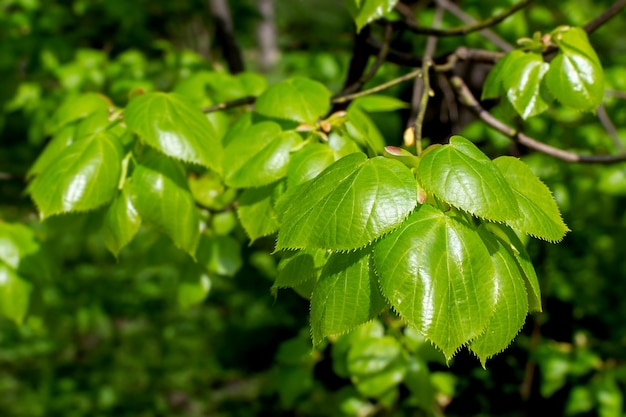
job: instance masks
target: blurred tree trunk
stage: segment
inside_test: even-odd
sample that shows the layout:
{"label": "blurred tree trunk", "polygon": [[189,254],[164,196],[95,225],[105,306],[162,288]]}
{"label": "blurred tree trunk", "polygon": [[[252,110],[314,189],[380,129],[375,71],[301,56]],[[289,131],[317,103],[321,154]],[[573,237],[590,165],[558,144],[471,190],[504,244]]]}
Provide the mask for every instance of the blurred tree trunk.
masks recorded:
{"label": "blurred tree trunk", "polygon": [[215,21],[216,29],[216,38],[222,49],[223,54],[231,73],[236,73],[244,71],[244,65],[241,51],[236,41],[233,23],[227,0],[208,0],[209,7],[212,15]]}
{"label": "blurred tree trunk", "polygon": [[279,50],[277,44],[277,33],[273,0],[257,0],[257,7],[262,19],[261,20],[257,27],[257,36],[259,44],[260,55],[259,60],[259,64],[262,71],[266,71],[272,68],[278,59],[279,55]]}

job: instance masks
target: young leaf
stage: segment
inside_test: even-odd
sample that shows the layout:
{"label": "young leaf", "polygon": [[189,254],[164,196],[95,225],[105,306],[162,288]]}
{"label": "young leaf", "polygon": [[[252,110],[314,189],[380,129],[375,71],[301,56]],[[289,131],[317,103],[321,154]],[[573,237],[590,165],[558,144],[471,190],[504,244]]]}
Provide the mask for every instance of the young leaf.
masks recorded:
{"label": "young leaf", "polygon": [[0,222],[0,260],[19,274],[28,277],[42,277],[46,278],[50,276],[50,268],[49,263],[42,252],[40,244],[36,239],[32,229],[22,224]]}
{"label": "young leaf", "polygon": [[300,136],[292,131],[282,132],[279,125],[273,122],[263,122],[251,126],[239,135],[231,139],[224,152],[223,166],[224,178],[226,184],[233,187],[243,188],[248,187],[258,187],[267,185],[280,179],[286,175],[289,162],[291,149],[302,141]]}
{"label": "young leaf", "polygon": [[155,93],[148,93],[131,100],[125,112],[125,120],[129,130],[138,135],[144,142],[168,156],[188,162],[199,164],[217,171],[221,170],[222,154],[222,147],[219,139],[213,127],[205,115],[198,109],[185,97],[177,94]]}
{"label": "young leaf", "polygon": [[482,218],[499,222],[518,218],[520,213],[517,207],[517,199],[511,188],[502,174],[489,158],[467,139],[459,136],[453,136],[450,140],[450,144],[439,147],[425,154],[418,168],[419,180],[424,189],[429,193],[433,193],[449,204]]}
{"label": "young leaf", "polygon": [[416,185],[412,172],[399,162],[381,157],[369,159],[362,153],[355,153],[339,160],[325,170],[311,182],[303,185],[289,200],[278,236],[277,248],[314,248],[338,250],[349,250],[363,247],[374,240],[398,226],[417,204]]}
{"label": "young leaf", "polygon": [[535,53],[524,53],[520,51],[513,51],[508,61],[508,72],[502,75],[502,85],[507,97],[519,115],[524,119],[540,114],[548,108],[548,104],[545,102],[540,93],[541,82],[543,77],[548,70],[549,65],[543,61],[542,55]]}
{"label": "young leaf", "polygon": [[243,191],[238,199],[237,213],[242,225],[251,241],[271,234],[278,230],[279,224],[277,216],[274,207],[275,203],[284,190],[284,183],[279,182],[267,186],[256,188],[250,188]]}
{"label": "young leaf", "polygon": [[42,152],[37,158],[35,162],[28,172],[27,177],[29,179],[40,173],[51,164],[56,161],[61,153],[75,141],[75,128],[74,124],[69,126],[65,126],[56,133],[48,143]]}
{"label": "young leaf", "polygon": [[517,218],[505,221],[510,226],[525,233],[553,242],[560,241],[568,230],[562,219],[557,205],[549,189],[537,178],[526,164],[514,157],[505,156],[497,158],[493,161],[504,176],[515,194],[521,215]]}
{"label": "young leaf", "polygon": [[394,97],[385,95],[373,94],[358,98],[352,102],[353,105],[358,107],[365,112],[389,112],[408,108],[410,105],[406,102]]}
{"label": "young leaf", "polygon": [[299,251],[291,252],[287,252],[278,265],[278,273],[272,288],[289,288],[297,286],[309,280],[317,280],[322,268],[326,262],[328,257],[328,251],[319,249],[305,249]]}
{"label": "young leaf", "polygon": [[357,27],[357,32],[360,32],[361,29],[369,23],[383,16],[387,13],[391,11],[398,1],[399,0],[362,0],[355,2],[355,0],[347,0],[346,3],[348,9],[354,20]]}
{"label": "young leaf", "polygon": [[361,109],[355,106],[351,106],[348,110],[347,115],[348,121],[345,126],[351,138],[362,146],[362,147],[370,149],[373,154],[378,155],[382,155],[386,144],[384,139],[378,128],[368,115],[364,113]]}
{"label": "young leaf", "polygon": [[559,54],[550,62],[550,67],[545,76],[546,85],[548,89],[555,98],[565,105],[583,111],[593,111],[602,101],[604,97],[604,76],[601,64],[595,52],[589,43],[587,35],[582,28],[571,28],[560,29],[553,35],[553,39],[559,47]]}
{"label": "young leaf", "polygon": [[108,208],[104,217],[103,228],[104,242],[108,249],[117,257],[122,248],[126,246],[133,238],[141,225],[141,219],[137,211],[132,202],[131,196],[128,191],[128,187],[125,187],[116,197]]}
{"label": "young leaf", "polygon": [[91,210],[101,206],[114,198],[121,172],[121,164],[123,153],[119,140],[111,134],[105,131],[76,141],[59,153],[56,161],[47,166],[33,181],[29,187],[29,191],[43,218],[62,213]]}
{"label": "young leaf", "polygon": [[297,77],[281,82],[272,86],[263,92],[258,98],[255,103],[255,110],[257,113],[267,117],[306,123],[313,125],[330,110],[330,103],[331,93],[324,85],[316,81],[305,78]]}
{"label": "young leaf", "polygon": [[340,334],[348,331],[359,325],[368,321],[377,316],[385,305],[385,301],[380,294],[374,273],[370,265],[371,249],[367,248],[359,251],[347,253],[334,253],[328,260],[322,271],[311,298],[311,323],[313,344],[317,345],[327,336]]}
{"label": "young leaf", "polygon": [[194,268],[192,267],[190,272],[194,274],[191,279],[183,281],[178,284],[177,300],[179,305],[182,309],[188,309],[202,302],[207,296],[211,287],[211,281],[209,275],[205,272],[201,271],[200,267]]}
{"label": "young leaf", "polygon": [[476,232],[463,222],[444,213],[429,205],[423,205],[404,222],[401,227],[376,243],[374,250],[374,258],[382,292],[395,310],[426,337],[441,349],[448,360],[452,357],[459,347],[482,334],[493,313],[497,298],[497,288],[493,279],[494,267],[487,249]]}
{"label": "young leaf", "polygon": [[97,93],[86,93],[78,96],[70,96],[63,102],[54,115],[54,129],[55,131],[70,123],[84,118],[94,113],[101,113],[108,114],[109,108],[113,107],[107,97]]}
{"label": "young leaf", "polygon": [[503,85],[503,80],[509,72],[509,63],[514,60],[516,55],[523,54],[523,51],[515,50],[507,54],[496,62],[495,64],[488,74],[484,84],[481,96],[481,100],[498,98],[502,93],[504,89]]}
{"label": "young leaf", "polygon": [[189,191],[183,169],[178,162],[147,149],[146,153],[136,166],[128,185],[132,203],[142,219],[153,223],[164,230],[179,248],[184,250],[194,257],[199,238],[199,214],[193,197]]}
{"label": "young leaf", "polygon": [[0,261],[0,314],[13,321],[18,325],[22,324],[24,318],[28,310],[30,294],[32,290],[32,285],[17,274],[15,270],[4,263]]}
{"label": "young leaf", "polygon": [[472,341],[469,347],[479,358],[484,368],[486,359],[504,350],[518,333],[523,324],[528,311],[528,299],[521,271],[515,259],[502,243],[483,227],[479,227],[479,233],[490,253],[494,265],[495,273],[492,279],[496,282],[497,296],[494,312],[484,333]]}

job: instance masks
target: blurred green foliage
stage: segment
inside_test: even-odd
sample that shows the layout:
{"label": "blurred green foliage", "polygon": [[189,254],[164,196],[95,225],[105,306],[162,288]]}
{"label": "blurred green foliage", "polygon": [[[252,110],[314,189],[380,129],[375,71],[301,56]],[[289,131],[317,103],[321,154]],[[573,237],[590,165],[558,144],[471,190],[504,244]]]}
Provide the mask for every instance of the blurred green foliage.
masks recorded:
{"label": "blurred green foliage", "polygon": [[[464,351],[447,367],[440,353],[391,313],[331,342],[313,353],[308,332],[308,302],[291,291],[269,292],[277,272],[272,239],[261,239],[250,246],[232,211],[225,210],[234,196],[204,196],[216,211],[210,221],[217,236],[204,237],[224,262],[199,270],[188,256],[150,228],[141,228],[138,237],[115,259],[106,249],[98,224],[100,212],[59,216],[38,224],[33,204],[23,196],[26,175],[54,128],[53,114],[62,103],[84,92],[102,92],[120,107],[137,91],[170,90],[201,71],[224,69],[213,35],[215,29],[205,1],[1,0],[0,11],[0,218],[7,222],[21,222],[33,227],[47,274],[22,274],[34,285],[29,312],[21,326],[0,317],[0,416],[166,416],[393,415],[502,416],[547,415],[624,416],[623,393],[626,388],[626,215],[626,169],[623,164],[609,166],[568,164],[536,153],[523,158],[550,187],[572,232],[558,246],[535,241],[528,243],[544,295],[544,313],[532,315],[511,348],[491,361],[485,371]],[[339,92],[350,59],[353,27],[348,13],[333,0],[302,1],[276,0],[275,5],[281,59],[266,76],[272,82],[288,76],[308,76]],[[626,146],[626,101],[608,94],[604,103],[621,139],[614,143],[594,115],[557,107],[525,122],[525,132],[550,144],[589,153],[621,152]],[[510,43],[535,31],[547,32],[562,24],[582,25],[611,5],[611,1],[544,0],[498,24],[496,31]],[[622,32],[626,19],[623,13],[589,36],[605,70],[607,90],[626,90],[626,42]],[[237,33],[250,69],[255,69],[258,53],[254,28],[260,17],[252,0],[229,1]],[[475,121],[464,127],[463,132],[494,157],[512,150],[510,141]],[[403,136],[400,112],[372,116],[390,144]],[[470,0],[461,5],[468,14],[478,16],[504,8],[515,2]],[[438,50],[447,52],[460,45],[489,47],[478,32],[461,38],[441,38]],[[426,39],[405,34],[395,41],[406,51],[422,51]],[[385,64],[367,86],[376,85],[400,74],[396,67]],[[417,16],[419,24],[430,25],[434,9],[426,7]],[[397,96],[407,97],[409,86],[389,90]],[[445,26],[458,25],[454,18],[446,16]],[[506,117],[511,114],[504,108],[492,110]],[[223,184],[212,183],[210,189],[223,190]]]}

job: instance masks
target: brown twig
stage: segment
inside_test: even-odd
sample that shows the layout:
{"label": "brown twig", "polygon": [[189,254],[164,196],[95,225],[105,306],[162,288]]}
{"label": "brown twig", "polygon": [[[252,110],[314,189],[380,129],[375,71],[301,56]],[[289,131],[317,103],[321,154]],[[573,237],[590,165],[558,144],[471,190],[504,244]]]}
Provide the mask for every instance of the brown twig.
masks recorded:
{"label": "brown twig", "polygon": [[626,0],[618,0],[600,15],[588,23],[583,27],[588,34],[593,32],[615,16],[623,9],[626,7]]}
{"label": "brown twig", "polygon": [[461,103],[466,106],[476,114],[485,124],[503,134],[516,142],[529,148],[553,157],[567,162],[586,163],[597,163],[608,164],[626,161],[626,154],[612,155],[583,155],[561,149],[548,145],[533,138],[504,123],[483,108],[462,79],[457,76],[451,76],[450,81],[457,94]]}
{"label": "brown twig", "polygon": [[599,120],[608,134],[617,150],[622,153],[626,152],[626,148],[620,138],[617,130],[611,119],[606,111],[605,105],[601,104],[596,110],[596,114]]}
{"label": "brown twig", "polygon": [[413,79],[422,75],[422,68],[410,72],[404,75],[391,80],[387,82],[363,91],[358,92],[350,94],[336,96],[331,99],[331,103],[335,104],[348,102],[360,97],[375,93],[386,89],[406,81]]}
{"label": "brown twig", "polygon": [[234,100],[228,102],[224,102],[202,108],[202,113],[210,113],[220,111],[252,104],[256,101],[257,97],[253,96],[247,96],[242,98]]}

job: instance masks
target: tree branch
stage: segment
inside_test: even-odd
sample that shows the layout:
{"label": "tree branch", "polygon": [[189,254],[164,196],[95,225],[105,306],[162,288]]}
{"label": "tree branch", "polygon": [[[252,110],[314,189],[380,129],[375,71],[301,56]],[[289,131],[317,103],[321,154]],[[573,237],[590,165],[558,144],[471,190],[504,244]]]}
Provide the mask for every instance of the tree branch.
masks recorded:
{"label": "tree branch", "polygon": [[482,107],[478,101],[461,78],[457,76],[451,76],[450,81],[457,94],[462,104],[466,106],[476,114],[484,123],[518,143],[529,148],[553,157],[567,162],[586,163],[597,163],[608,164],[626,161],[626,154],[612,155],[583,155],[553,147],[537,140],[513,128],[496,118]]}
{"label": "tree branch", "polygon": [[623,9],[626,7],[626,0],[618,0],[606,10],[599,16],[585,25],[583,28],[588,34],[593,32],[615,16]]}
{"label": "tree branch", "polygon": [[231,73],[238,73],[244,71],[244,65],[242,55],[234,34],[234,28],[228,4],[226,0],[208,0],[210,10],[215,20],[216,28],[216,37],[222,48],[223,53]]}
{"label": "tree branch", "polygon": [[617,150],[622,153],[626,152],[626,148],[620,138],[617,130],[606,110],[605,106],[602,103],[596,110],[596,114],[599,120],[608,134]]}
{"label": "tree branch", "polygon": [[227,102],[224,102],[202,108],[202,113],[210,113],[218,111],[221,111],[242,106],[254,104],[257,98],[258,97],[252,96],[249,96]]}
{"label": "tree branch", "polygon": [[404,75],[369,89],[354,93],[350,94],[336,96],[331,99],[331,103],[335,104],[348,102],[360,97],[376,93],[401,83],[412,79],[418,77],[422,76],[422,68],[410,72]]}

